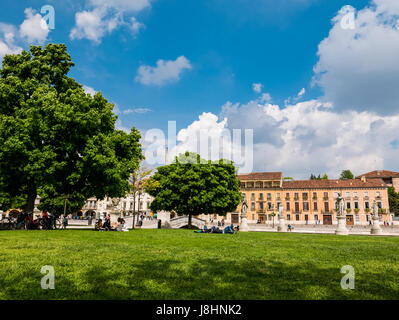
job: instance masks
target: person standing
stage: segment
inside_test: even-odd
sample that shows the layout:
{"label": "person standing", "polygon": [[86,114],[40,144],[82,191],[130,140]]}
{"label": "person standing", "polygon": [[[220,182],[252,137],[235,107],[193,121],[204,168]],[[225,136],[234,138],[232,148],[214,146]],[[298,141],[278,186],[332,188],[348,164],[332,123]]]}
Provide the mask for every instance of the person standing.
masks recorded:
{"label": "person standing", "polygon": [[63,229],[65,230],[68,225],[68,220],[67,216],[63,216],[62,226],[62,230]]}

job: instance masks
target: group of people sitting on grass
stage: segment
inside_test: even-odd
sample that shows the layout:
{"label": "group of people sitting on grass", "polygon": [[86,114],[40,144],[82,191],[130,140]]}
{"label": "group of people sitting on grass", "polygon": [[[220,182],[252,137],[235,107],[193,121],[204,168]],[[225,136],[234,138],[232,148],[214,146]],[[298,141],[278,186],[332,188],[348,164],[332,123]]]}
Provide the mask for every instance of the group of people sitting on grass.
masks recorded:
{"label": "group of people sitting on grass", "polygon": [[202,229],[194,231],[196,233],[210,233],[229,234],[237,234],[239,230],[239,225],[235,226],[232,224],[229,226],[227,226],[223,229],[221,229],[215,226],[213,226],[210,228],[209,228],[205,225]]}
{"label": "group of people sitting on grass", "polygon": [[125,225],[126,222],[123,218],[119,217],[115,223],[111,224],[111,219],[110,215],[107,215],[104,224],[100,218],[96,223],[95,226],[95,231],[118,231],[120,232],[125,231],[125,232],[129,231]]}

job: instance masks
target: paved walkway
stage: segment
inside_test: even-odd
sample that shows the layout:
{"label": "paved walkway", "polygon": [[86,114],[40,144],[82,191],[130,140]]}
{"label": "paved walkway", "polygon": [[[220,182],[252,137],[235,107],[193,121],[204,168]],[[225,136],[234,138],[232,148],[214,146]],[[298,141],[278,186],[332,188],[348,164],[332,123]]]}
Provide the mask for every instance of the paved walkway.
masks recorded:
{"label": "paved walkway", "polygon": [[[287,233],[294,233],[317,234],[335,234],[336,226],[330,226],[328,227],[320,225],[321,226],[307,226],[303,225],[297,226],[294,225],[292,231],[287,231]],[[358,227],[348,227],[348,231],[349,235],[370,235],[370,227],[356,226]],[[274,228],[270,226],[260,225],[249,225],[249,231],[258,232],[277,232],[277,224]],[[379,236],[399,236],[399,228],[395,227],[394,228],[381,226],[382,232]]]}

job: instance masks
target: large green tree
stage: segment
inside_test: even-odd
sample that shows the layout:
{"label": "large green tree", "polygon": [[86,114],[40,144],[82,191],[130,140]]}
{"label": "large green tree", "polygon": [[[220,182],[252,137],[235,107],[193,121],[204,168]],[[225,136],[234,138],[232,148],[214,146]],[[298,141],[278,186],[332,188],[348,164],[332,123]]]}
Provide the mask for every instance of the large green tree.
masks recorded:
{"label": "large green tree", "polygon": [[353,173],[349,170],[343,170],[341,173],[340,177],[341,181],[343,179],[354,179],[354,177]]}
{"label": "large green tree", "polygon": [[187,152],[183,155],[179,155],[173,163],[168,165],[159,167],[156,172],[150,179],[150,184],[154,187],[147,187],[147,192],[155,198],[149,207],[155,212],[163,210],[168,211],[173,211],[180,215],[189,215],[189,220],[188,226],[191,227],[192,217],[201,214],[213,214],[226,215],[228,212],[235,211],[241,199],[240,187],[240,183],[236,175],[237,171],[234,165],[230,162],[221,160],[212,162],[202,159],[196,154]]}
{"label": "large green tree", "polygon": [[124,196],[129,189],[128,178],[137,168],[142,157],[139,141],[140,137],[138,130],[134,128],[128,133],[115,129],[117,116],[113,114],[113,104],[109,103],[99,92],[94,95],[86,94],[81,85],[68,75],[73,63],[65,45],[61,44],[48,44],[43,48],[39,46],[31,46],[30,51],[5,56],[0,74],[0,196],[7,199],[23,198],[25,210],[32,212],[36,196],[41,195],[41,208],[62,213],[65,200],[68,196],[68,204],[74,209],[81,207],[86,199],[93,196],[101,199],[106,196],[115,197]]}

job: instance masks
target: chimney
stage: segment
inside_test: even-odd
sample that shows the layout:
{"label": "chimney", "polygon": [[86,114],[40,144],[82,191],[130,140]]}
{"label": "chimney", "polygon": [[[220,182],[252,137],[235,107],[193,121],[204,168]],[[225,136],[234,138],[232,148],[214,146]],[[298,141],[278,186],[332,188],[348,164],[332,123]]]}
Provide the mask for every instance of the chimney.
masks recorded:
{"label": "chimney", "polygon": [[366,176],[361,176],[361,180],[362,182],[366,182]]}

